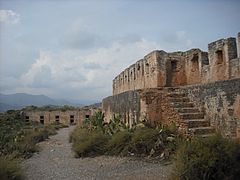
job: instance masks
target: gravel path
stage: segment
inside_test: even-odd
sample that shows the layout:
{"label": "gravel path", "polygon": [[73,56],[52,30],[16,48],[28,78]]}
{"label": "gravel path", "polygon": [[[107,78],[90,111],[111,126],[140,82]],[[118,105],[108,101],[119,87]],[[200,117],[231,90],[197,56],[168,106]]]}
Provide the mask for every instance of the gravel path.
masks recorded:
{"label": "gravel path", "polygon": [[64,179],[69,180],[75,180],[79,179],[84,180],[97,179],[101,180],[114,179],[122,179],[126,180],[141,179],[147,180],[162,179],[167,179],[167,175],[169,174],[171,167],[155,163],[151,163],[137,160],[131,160],[128,158],[113,157],[103,156],[92,158],[79,158],[81,159],[74,158],[74,154],[71,150],[71,145],[68,141],[69,134],[73,129],[74,127],[60,129],[57,135],[53,136],[48,140],[40,143],[39,145],[41,149],[40,153],[36,153],[33,157],[27,160],[22,164],[26,172],[27,179],[32,180],[60,180]]}

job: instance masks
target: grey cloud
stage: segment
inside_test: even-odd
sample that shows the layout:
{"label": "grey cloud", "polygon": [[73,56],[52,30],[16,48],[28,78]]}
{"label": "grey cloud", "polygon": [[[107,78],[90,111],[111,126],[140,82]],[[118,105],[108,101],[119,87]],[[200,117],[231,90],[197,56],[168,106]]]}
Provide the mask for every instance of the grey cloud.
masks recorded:
{"label": "grey cloud", "polygon": [[121,36],[116,40],[119,42],[123,44],[125,44],[137,42],[141,40],[141,37],[139,35],[135,34],[127,34],[122,36]]}
{"label": "grey cloud", "polygon": [[177,43],[179,40],[176,33],[166,33],[163,37],[162,35],[163,39],[162,37],[163,42],[170,43]]}
{"label": "grey cloud", "polygon": [[97,63],[86,63],[82,65],[84,66],[83,67],[86,69],[102,69],[101,65]]}
{"label": "grey cloud", "polygon": [[166,32],[162,37],[160,40],[161,41],[163,46],[170,51],[182,50],[186,50],[192,47],[192,42],[190,38],[188,36],[185,31],[181,30],[182,31],[170,32]]}
{"label": "grey cloud", "polygon": [[16,77],[10,76],[1,76],[0,79],[0,91],[2,92],[9,91],[13,90],[16,86],[21,86],[21,85],[18,80],[19,79],[14,78]]}
{"label": "grey cloud", "polygon": [[74,30],[70,30],[65,33],[62,40],[60,40],[67,48],[74,49],[82,49],[84,50],[99,47],[103,48],[104,47],[109,47],[113,42],[117,42],[123,44],[127,44],[136,42],[141,41],[141,37],[137,34],[131,33],[124,34],[117,37],[116,36],[114,37],[110,34],[106,36],[100,35],[102,34],[94,30],[94,28],[90,29],[90,27],[81,27],[79,24]]}
{"label": "grey cloud", "polygon": [[64,45],[72,49],[88,49],[101,46],[105,44],[107,42],[104,42],[103,38],[102,38],[98,35],[94,33],[86,31],[87,30],[80,30],[75,32],[69,33],[66,34],[63,40]]}
{"label": "grey cloud", "polygon": [[41,71],[41,72],[37,74],[34,78],[34,80],[32,84],[30,84],[30,87],[35,88],[49,88],[55,85],[55,82],[53,78],[52,77],[51,69],[47,66],[42,66]]}
{"label": "grey cloud", "polygon": [[78,72],[74,71],[75,72],[69,72],[69,74],[63,79],[61,80],[65,82],[64,83],[68,82],[69,83],[74,82],[81,83],[87,81],[87,78],[82,74]]}

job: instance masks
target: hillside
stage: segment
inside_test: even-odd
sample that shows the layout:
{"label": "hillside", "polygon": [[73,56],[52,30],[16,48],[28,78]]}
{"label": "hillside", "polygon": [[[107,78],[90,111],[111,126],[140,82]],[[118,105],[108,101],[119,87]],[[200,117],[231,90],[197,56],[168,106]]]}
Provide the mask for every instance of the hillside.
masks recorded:
{"label": "hillside", "polygon": [[[66,105],[77,106],[77,104],[74,104],[68,101],[59,99],[53,99],[47,96],[43,95],[34,95],[23,93],[18,93],[14,94],[10,94],[6,95],[4,94],[0,94],[0,112],[1,112],[12,109],[20,109],[26,106],[34,105],[35,106],[41,106],[52,105],[61,106]],[[80,106],[79,104],[78,106]]]}

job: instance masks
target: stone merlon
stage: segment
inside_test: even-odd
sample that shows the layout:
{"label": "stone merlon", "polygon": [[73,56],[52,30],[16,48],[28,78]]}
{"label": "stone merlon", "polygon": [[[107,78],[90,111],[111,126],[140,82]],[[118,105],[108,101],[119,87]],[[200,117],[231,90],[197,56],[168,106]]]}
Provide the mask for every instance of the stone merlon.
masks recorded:
{"label": "stone merlon", "polygon": [[226,39],[221,39],[208,44],[208,52],[205,52],[199,49],[193,49],[183,52],[179,51],[169,53],[162,50],[156,50],[151,52],[135,63],[131,65],[114,78],[112,87],[114,95],[131,90],[135,90],[151,88],[166,87],[172,87],[213,82],[221,80],[225,80],[240,77],[239,62],[239,55],[240,33],[238,33],[237,43],[235,38],[231,37]]}

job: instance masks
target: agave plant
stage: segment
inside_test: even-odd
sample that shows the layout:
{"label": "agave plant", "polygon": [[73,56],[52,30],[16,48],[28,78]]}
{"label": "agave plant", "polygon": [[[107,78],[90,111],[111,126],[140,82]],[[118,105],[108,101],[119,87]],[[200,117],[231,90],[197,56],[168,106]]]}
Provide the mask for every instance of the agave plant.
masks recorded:
{"label": "agave plant", "polygon": [[120,131],[126,130],[128,128],[125,124],[121,119],[121,116],[119,115],[114,115],[113,119],[106,125],[105,132],[106,133],[110,135],[112,135]]}
{"label": "agave plant", "polygon": [[104,122],[104,115],[103,113],[99,111],[100,112],[96,112],[95,115],[90,118],[86,118],[83,123],[83,127],[88,129],[91,130],[99,129],[103,130]]}

